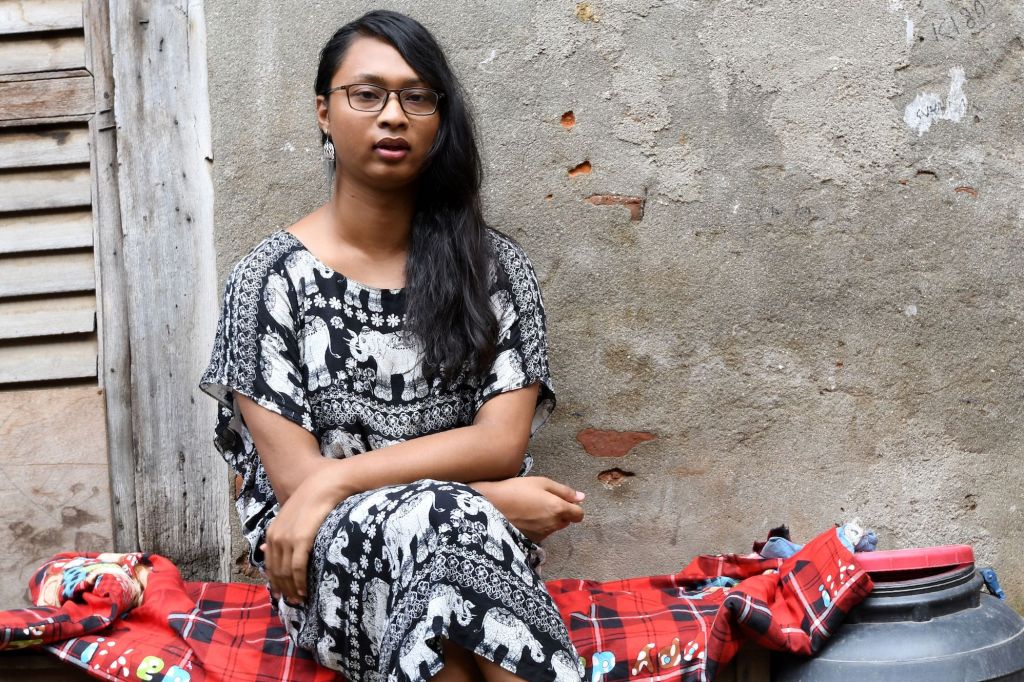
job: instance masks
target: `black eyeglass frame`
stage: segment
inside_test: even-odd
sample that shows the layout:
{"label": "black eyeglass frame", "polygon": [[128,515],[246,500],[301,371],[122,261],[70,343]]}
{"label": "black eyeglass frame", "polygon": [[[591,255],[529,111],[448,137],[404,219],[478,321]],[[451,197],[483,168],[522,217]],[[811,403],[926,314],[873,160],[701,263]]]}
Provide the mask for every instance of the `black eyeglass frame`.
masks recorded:
{"label": "black eyeglass frame", "polygon": [[[388,89],[373,83],[352,83],[354,84],[341,85],[327,90],[323,95],[326,97],[335,92],[341,90],[346,90],[346,99],[353,110],[368,113],[374,113],[382,111],[387,105],[391,94],[396,92],[399,104],[405,114],[419,116],[429,116],[435,114],[440,106],[441,100],[445,95],[445,93],[431,88],[419,87],[409,87],[397,89]],[[382,101],[380,107],[375,109],[359,109],[353,106],[348,88],[359,86],[368,86],[377,88],[386,92],[386,96]],[[409,90],[428,91],[434,93],[437,97],[434,110],[428,113],[417,113],[406,110],[402,97],[402,93]]]}

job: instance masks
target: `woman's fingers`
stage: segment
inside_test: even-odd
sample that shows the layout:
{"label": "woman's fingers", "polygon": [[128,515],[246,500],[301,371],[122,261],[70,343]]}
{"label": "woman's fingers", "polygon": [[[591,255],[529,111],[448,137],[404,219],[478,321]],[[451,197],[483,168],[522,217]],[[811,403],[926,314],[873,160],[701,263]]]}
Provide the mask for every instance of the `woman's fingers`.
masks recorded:
{"label": "woman's fingers", "polygon": [[301,601],[305,599],[307,586],[306,581],[307,559],[310,548],[298,545],[293,548],[293,553],[291,559],[291,579],[295,589],[293,594],[297,600]]}
{"label": "woman's fingers", "polygon": [[570,523],[577,523],[582,521],[584,517],[584,510],[578,505],[572,504],[567,506],[562,515],[563,519]]}
{"label": "woman's fingers", "polygon": [[546,478],[546,489],[566,501],[575,504],[579,504],[584,499],[585,495],[582,491],[577,491],[571,487],[561,483]]}
{"label": "woman's fingers", "polygon": [[267,573],[272,589],[283,596],[288,602],[301,602],[305,596],[306,583],[305,578],[306,565],[305,552],[299,551],[291,544],[273,540],[268,537],[267,547],[269,551],[265,551]]}

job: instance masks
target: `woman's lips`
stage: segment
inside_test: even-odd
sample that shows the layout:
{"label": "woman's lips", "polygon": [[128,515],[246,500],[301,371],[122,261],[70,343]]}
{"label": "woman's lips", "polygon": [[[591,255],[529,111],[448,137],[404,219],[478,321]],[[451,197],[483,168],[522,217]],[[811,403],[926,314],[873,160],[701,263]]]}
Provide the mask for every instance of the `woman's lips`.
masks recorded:
{"label": "woman's lips", "polygon": [[374,148],[375,153],[385,160],[401,160],[409,153],[409,149],[405,148],[392,148],[378,146]]}

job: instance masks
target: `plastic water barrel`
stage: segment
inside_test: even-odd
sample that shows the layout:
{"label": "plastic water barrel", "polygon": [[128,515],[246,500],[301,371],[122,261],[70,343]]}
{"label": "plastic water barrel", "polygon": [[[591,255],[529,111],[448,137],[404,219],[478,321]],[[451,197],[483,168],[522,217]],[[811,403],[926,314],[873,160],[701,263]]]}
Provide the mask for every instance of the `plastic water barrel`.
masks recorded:
{"label": "plastic water barrel", "polygon": [[1024,619],[1004,602],[982,591],[983,579],[975,567],[972,547],[961,545],[908,550],[882,551],[857,555],[858,561],[871,575],[875,583],[873,591],[849,616],[817,655],[809,658],[781,654],[772,658],[772,680],[776,682],[825,682],[853,680],[860,682],[945,682],[1024,681]]}

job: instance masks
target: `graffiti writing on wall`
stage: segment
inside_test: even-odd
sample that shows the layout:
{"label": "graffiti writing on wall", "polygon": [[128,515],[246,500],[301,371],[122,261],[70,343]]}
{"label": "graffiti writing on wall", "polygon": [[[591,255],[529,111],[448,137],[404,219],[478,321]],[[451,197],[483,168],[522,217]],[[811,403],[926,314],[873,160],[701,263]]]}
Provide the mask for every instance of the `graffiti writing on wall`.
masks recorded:
{"label": "graffiti writing on wall", "polygon": [[[949,12],[944,16],[932,21],[931,28],[935,40],[956,40],[980,33],[990,25],[988,18],[989,10],[985,3],[980,0],[969,1]],[[989,4],[993,4],[991,0],[989,0]]]}

